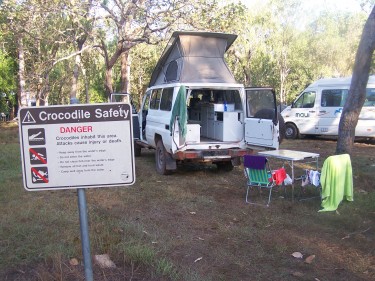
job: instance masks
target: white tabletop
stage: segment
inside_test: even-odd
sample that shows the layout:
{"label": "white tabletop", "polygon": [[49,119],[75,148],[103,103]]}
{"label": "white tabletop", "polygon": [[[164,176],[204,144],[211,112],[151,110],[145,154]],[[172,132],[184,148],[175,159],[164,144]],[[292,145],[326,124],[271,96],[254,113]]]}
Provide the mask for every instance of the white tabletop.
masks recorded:
{"label": "white tabletop", "polygon": [[287,160],[292,161],[304,160],[310,158],[318,158],[320,154],[314,153],[300,151],[290,150],[280,149],[282,150],[278,150],[262,151],[257,153],[260,155],[264,155],[262,156],[270,157]]}

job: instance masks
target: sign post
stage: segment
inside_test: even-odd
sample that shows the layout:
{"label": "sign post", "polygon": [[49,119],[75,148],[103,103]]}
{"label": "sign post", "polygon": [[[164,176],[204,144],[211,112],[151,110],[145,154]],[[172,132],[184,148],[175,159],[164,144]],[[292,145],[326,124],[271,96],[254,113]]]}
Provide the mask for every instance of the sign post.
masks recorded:
{"label": "sign post", "polygon": [[80,188],[76,191],[78,191],[78,202],[80,222],[81,244],[84,263],[85,271],[85,279],[88,281],[92,281],[93,279],[93,274],[91,257],[90,244],[89,234],[88,227],[87,208],[85,190],[86,189]]}
{"label": "sign post", "polygon": [[93,280],[89,237],[85,188],[118,186],[135,184],[134,150],[131,108],[128,103],[111,103],[107,104],[77,105],[22,108],[19,113],[20,123],[19,127],[24,188],[28,191],[36,191],[70,189],[78,189],[78,199],[82,248],[84,260],[86,280]]}

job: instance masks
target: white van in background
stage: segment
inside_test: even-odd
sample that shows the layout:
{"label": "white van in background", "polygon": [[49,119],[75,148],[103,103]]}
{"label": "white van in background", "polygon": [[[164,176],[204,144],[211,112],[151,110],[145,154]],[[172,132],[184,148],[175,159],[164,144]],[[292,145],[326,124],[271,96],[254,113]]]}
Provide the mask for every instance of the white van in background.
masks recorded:
{"label": "white van in background", "polygon": [[[293,139],[303,135],[324,135],[337,136],[341,115],[348,93],[351,82],[351,76],[344,78],[338,78],[320,79],[308,86],[296,99],[293,103],[282,111],[282,115],[285,121],[286,128],[285,137],[289,139]],[[370,76],[368,81],[366,93],[366,99],[360,114],[356,128],[355,137],[368,137],[375,138],[375,76]]]}

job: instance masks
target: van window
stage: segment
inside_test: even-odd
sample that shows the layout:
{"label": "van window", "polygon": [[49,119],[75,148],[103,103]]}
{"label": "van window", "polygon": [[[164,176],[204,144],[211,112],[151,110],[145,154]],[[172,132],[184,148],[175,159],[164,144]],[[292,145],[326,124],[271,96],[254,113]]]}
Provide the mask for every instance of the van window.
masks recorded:
{"label": "van window", "polygon": [[162,89],[157,89],[152,91],[150,105],[150,109],[159,109],[159,106],[161,97]]}
{"label": "van window", "polygon": [[190,94],[190,97],[188,97],[188,103],[190,108],[199,107],[199,103],[217,103],[221,104],[225,103],[230,104],[234,104],[234,110],[242,110],[242,102],[240,94],[238,90],[227,90],[205,89],[193,89]]}
{"label": "van window", "polygon": [[216,103],[220,104],[225,103],[230,104],[234,104],[235,108],[235,110],[242,110],[242,104],[240,96],[238,90],[213,90],[212,93],[213,102]]}
{"label": "van window", "polygon": [[375,89],[366,89],[366,97],[365,101],[364,106],[365,107],[375,106]]}
{"label": "van window", "polygon": [[247,118],[252,118],[250,117],[257,118],[268,119],[272,120],[276,118],[276,104],[274,94],[272,90],[268,89],[261,89],[257,90],[246,91],[247,109],[247,115],[246,113]]}
{"label": "van window", "polygon": [[292,107],[295,108],[313,108],[315,103],[316,93],[313,91],[309,91],[311,92],[305,92],[293,103]]}
{"label": "van window", "polygon": [[144,99],[143,107],[143,111],[147,111],[149,109],[150,99],[150,92],[148,91],[147,90],[146,95]]}
{"label": "van window", "polygon": [[160,103],[160,110],[169,111],[171,110],[172,106],[173,92],[174,88],[165,88],[162,93],[162,95]]}
{"label": "van window", "polygon": [[345,103],[347,97],[348,91],[347,89],[330,89],[328,90],[322,90],[321,106],[324,107],[343,107]]}

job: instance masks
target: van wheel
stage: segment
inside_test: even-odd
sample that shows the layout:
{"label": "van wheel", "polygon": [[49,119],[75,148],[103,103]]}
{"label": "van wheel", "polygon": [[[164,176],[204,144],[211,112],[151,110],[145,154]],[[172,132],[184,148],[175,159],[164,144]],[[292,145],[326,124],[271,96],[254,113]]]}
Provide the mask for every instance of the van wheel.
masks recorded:
{"label": "van wheel", "polygon": [[162,140],[158,140],[157,142],[155,155],[156,167],[157,172],[162,175],[166,175],[171,174],[171,171],[166,169],[166,164],[167,152],[164,147]]}
{"label": "van wheel", "polygon": [[299,133],[297,127],[292,123],[287,123],[285,126],[285,135],[286,139],[295,139],[299,137]]}
{"label": "van wheel", "polygon": [[231,161],[225,161],[223,162],[217,162],[216,165],[218,170],[226,172],[229,172],[233,170],[233,165]]}
{"label": "van wheel", "polygon": [[141,146],[139,144],[135,143],[134,146],[134,155],[137,157],[141,156]]}

